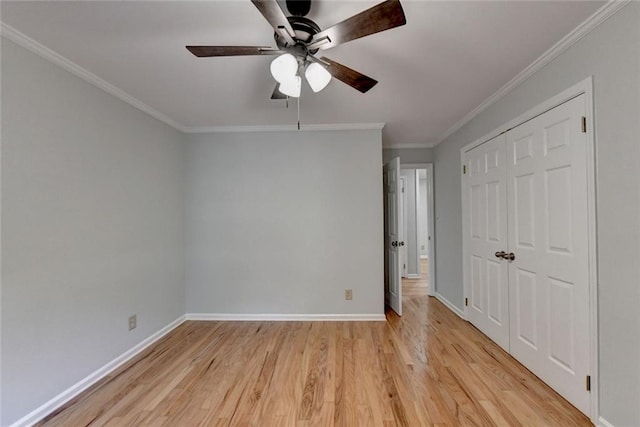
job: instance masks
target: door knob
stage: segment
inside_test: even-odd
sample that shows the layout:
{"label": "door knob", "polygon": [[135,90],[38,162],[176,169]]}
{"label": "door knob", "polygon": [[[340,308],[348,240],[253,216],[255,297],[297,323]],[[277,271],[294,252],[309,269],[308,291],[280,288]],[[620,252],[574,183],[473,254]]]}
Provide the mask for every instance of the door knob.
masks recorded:
{"label": "door knob", "polygon": [[498,251],[500,252],[496,252],[495,255],[498,258],[502,258],[503,260],[506,254],[504,251]]}
{"label": "door knob", "polygon": [[397,247],[398,246],[398,242],[397,241],[393,241],[392,243],[391,241],[391,245],[394,247]]}
{"label": "door knob", "polygon": [[398,241],[398,246],[404,246],[405,244],[405,242],[404,241],[400,241],[399,243]]}
{"label": "door knob", "polygon": [[515,255],[512,251],[511,253],[506,254],[502,257],[505,259],[510,261],[514,261],[515,259]]}

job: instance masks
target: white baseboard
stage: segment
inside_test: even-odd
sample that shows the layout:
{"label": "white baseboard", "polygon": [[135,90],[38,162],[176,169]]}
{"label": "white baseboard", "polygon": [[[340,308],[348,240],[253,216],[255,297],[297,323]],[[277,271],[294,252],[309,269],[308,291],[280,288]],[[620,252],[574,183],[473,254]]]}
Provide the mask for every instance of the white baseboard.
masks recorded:
{"label": "white baseboard", "polygon": [[386,321],[386,314],[292,314],[242,314],[220,313],[186,313],[186,320],[215,321]]}
{"label": "white baseboard", "polygon": [[422,255],[421,254],[420,259],[427,259],[429,258],[428,255]]}
{"label": "white baseboard", "polygon": [[456,306],[443,296],[440,293],[436,292],[433,296],[441,302],[448,308],[460,317],[465,320],[466,320],[465,316],[463,311]]}
{"label": "white baseboard", "polygon": [[24,427],[33,425],[47,416],[110,373],[130,360],[181,324],[187,319],[183,315],[133,347],[113,360],[89,375],[28,414],[13,423],[10,427]]}
{"label": "white baseboard", "polygon": [[421,277],[421,275],[419,274],[408,274],[407,277],[409,279],[420,279]]}
{"label": "white baseboard", "polygon": [[615,426],[602,417],[599,417],[598,422],[598,427],[613,427]]}

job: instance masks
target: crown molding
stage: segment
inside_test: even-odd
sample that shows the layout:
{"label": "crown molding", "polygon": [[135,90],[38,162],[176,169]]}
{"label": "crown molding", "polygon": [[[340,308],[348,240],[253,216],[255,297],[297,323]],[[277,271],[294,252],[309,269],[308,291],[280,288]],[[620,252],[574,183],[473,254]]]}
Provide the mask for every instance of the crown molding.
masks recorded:
{"label": "crown molding", "polygon": [[[226,133],[249,132],[265,132],[298,131],[297,125],[269,125],[247,126],[225,126],[195,127],[185,126],[170,117],[151,107],[82,67],[5,23],[0,21],[0,34],[8,39],[69,72],[156,119],[183,133]],[[382,130],[386,123],[346,123],[342,124],[316,124],[302,125],[300,131],[357,130]]]}
{"label": "crown molding", "polygon": [[[3,22],[0,21],[0,34],[8,39],[69,72],[160,121],[183,133],[226,133],[249,132],[270,132],[293,131],[298,130],[297,125],[269,125],[247,126],[222,126],[196,127],[184,126],[175,120],[133,97],[122,90],[54,51]],[[386,123],[346,123],[342,124],[316,124],[302,125],[300,131],[360,130],[382,130]]]}
{"label": "crown molding", "polygon": [[511,80],[486,99],[479,105],[458,121],[436,140],[433,146],[436,146],[442,142],[473,119],[483,111],[495,103],[502,98],[513,89],[518,86],[561,54],[625,6],[631,2],[631,0],[611,0],[598,10],[578,26],[534,61]]}
{"label": "crown molding", "polygon": [[406,143],[404,144],[399,144],[387,145],[383,144],[383,149],[404,149],[425,148],[431,148],[435,146],[435,144],[429,143]]}
{"label": "crown molding", "polygon": [[[46,59],[139,110],[183,133],[219,133],[298,131],[297,125],[222,126],[200,127],[184,126],[165,114],[153,108],[38,42],[0,21],[0,34],[10,40],[32,52]],[[548,50],[515,77],[457,122],[436,140],[432,143],[422,144],[400,144],[392,146],[383,146],[387,149],[420,148],[431,148],[436,146],[473,119],[479,114],[502,98],[509,92],[546,65],[618,11],[631,2],[630,0],[611,0],[602,7]],[[363,130],[381,130],[386,123],[346,123],[344,124],[318,124],[302,125],[300,131]]]}
{"label": "crown molding", "polygon": [[47,60],[113,96],[177,130],[184,132],[184,127],[176,121],[123,91],[82,67],[3,22],[0,22],[0,34],[9,40]]}
{"label": "crown molding", "polygon": [[183,127],[181,130],[186,133],[194,134],[201,133],[236,133],[259,132],[307,131],[333,131],[356,130],[382,130],[386,123],[342,123],[340,124],[313,124],[301,125],[300,129],[295,125],[260,125],[238,126],[218,126],[196,127]]}

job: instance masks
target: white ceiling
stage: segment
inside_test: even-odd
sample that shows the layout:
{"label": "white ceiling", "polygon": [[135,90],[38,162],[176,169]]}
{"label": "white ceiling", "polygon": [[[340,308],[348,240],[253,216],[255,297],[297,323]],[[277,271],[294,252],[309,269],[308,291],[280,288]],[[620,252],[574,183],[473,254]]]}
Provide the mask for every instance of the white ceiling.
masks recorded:
{"label": "white ceiling", "polygon": [[[274,125],[291,125],[297,122],[295,103],[285,110],[284,102],[269,99],[275,84],[269,72],[269,64],[273,57],[236,57],[197,59],[183,47],[188,44],[235,45],[273,45],[273,30],[249,0],[230,1],[2,1],[2,21],[186,127]],[[322,93],[315,94],[307,87],[301,98],[302,124],[364,123],[386,122],[383,137],[385,146],[433,143],[459,120],[521,71],[604,4],[600,1],[404,1],[403,5],[407,19],[405,26],[351,42],[323,52],[327,56],[378,80],[379,84],[364,95],[334,79]],[[314,0],[309,17],[324,29],[379,2]]]}

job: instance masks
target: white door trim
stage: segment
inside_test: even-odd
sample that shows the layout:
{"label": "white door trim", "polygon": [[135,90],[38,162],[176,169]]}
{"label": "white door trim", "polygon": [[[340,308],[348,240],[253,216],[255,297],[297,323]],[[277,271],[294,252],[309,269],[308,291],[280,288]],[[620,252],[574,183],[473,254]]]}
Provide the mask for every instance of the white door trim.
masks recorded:
{"label": "white door trim", "polygon": [[[465,164],[465,156],[468,151],[511,129],[544,113],[578,96],[585,94],[586,102],[586,138],[588,159],[587,164],[588,234],[589,246],[588,250],[589,266],[590,321],[590,347],[591,407],[590,420],[597,425],[599,417],[599,383],[598,360],[598,321],[597,244],[596,171],[597,167],[596,144],[594,129],[593,88],[593,77],[591,76],[529,110],[525,113],[461,148],[460,152],[461,166]],[[462,198],[463,260],[468,256],[465,239],[469,213],[466,204],[466,191],[465,180],[461,179]],[[468,272],[463,267],[463,281],[464,297],[467,297],[469,290]],[[467,315],[467,308],[463,303],[465,319]]]}
{"label": "white door trim", "polygon": [[398,241],[406,242],[404,243],[406,244],[398,249],[399,255],[399,267],[401,271],[401,280],[408,277],[406,265],[407,261],[407,248],[406,241],[407,219],[406,199],[405,192],[406,185],[405,178],[400,174],[400,194],[398,195],[400,199],[400,214],[398,224]]}
{"label": "white door trim", "polygon": [[427,184],[427,209],[428,221],[427,223],[429,240],[428,241],[429,248],[428,251],[428,293],[430,296],[434,296],[437,290],[436,279],[436,267],[435,260],[436,256],[435,247],[435,230],[434,195],[433,164],[429,163],[426,168]]}
{"label": "white door trim", "polygon": [[415,210],[416,236],[416,247],[415,260],[417,268],[417,278],[420,278],[422,273],[421,268],[421,255],[420,238],[422,232],[419,215],[419,203],[423,202],[420,197],[419,194],[420,187],[419,182],[420,181],[418,172],[415,169],[414,174],[414,198],[415,202],[414,206]]}

